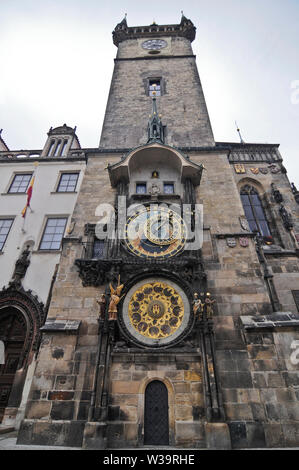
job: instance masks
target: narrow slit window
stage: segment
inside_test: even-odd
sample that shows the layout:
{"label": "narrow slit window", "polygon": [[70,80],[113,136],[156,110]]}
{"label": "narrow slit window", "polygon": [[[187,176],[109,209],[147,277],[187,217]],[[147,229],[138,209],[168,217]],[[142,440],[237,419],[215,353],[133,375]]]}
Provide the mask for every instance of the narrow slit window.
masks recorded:
{"label": "narrow slit window", "polygon": [[136,186],[136,193],[139,194],[146,194],[147,186],[146,188],[146,183],[137,183]]}
{"label": "narrow slit window", "polygon": [[174,194],[174,183],[164,183],[164,193],[167,194]]}
{"label": "narrow slit window", "polygon": [[55,157],[58,156],[61,144],[61,140],[58,140],[55,151],[53,156]]}
{"label": "narrow slit window", "polygon": [[[161,83],[160,79],[150,79],[149,82],[149,96],[161,96]],[[157,93],[152,93],[155,92]]]}
{"label": "narrow slit window", "polygon": [[52,152],[55,142],[55,140],[52,140],[49,147],[48,152],[48,156],[50,156]]}

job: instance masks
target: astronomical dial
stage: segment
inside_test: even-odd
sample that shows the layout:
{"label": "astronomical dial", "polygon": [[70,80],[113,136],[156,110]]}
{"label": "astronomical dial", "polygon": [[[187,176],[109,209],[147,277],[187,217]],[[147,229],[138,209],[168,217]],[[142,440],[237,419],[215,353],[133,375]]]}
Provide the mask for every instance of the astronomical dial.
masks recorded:
{"label": "astronomical dial", "polygon": [[131,288],[125,298],[122,313],[122,324],[127,332],[139,342],[146,345],[161,346],[166,345],[178,338],[185,332],[190,318],[190,314],[189,303],[185,293],[177,284],[169,280],[158,278],[150,278],[140,282]]}
{"label": "astronomical dial", "polygon": [[152,40],[148,40],[142,43],[142,47],[147,50],[160,50],[166,47],[167,46],[167,42],[161,39],[150,39]]}
{"label": "astronomical dial", "polygon": [[187,230],[184,221],[177,213],[166,208],[154,208],[148,207],[142,209],[129,218],[126,225],[125,238],[125,244],[128,249],[137,256],[145,258],[168,258],[176,255],[183,250],[186,242],[186,236]]}

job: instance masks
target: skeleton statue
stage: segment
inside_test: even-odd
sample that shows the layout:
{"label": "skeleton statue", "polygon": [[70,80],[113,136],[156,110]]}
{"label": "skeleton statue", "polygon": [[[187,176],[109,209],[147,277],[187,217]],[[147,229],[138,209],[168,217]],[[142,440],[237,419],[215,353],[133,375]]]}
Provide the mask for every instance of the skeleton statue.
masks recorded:
{"label": "skeleton statue", "polygon": [[207,318],[209,319],[213,317],[213,305],[216,301],[211,299],[211,294],[209,293],[206,294],[205,302]]}
{"label": "skeleton statue", "polygon": [[109,306],[108,310],[109,316],[109,321],[113,321],[117,320],[117,306],[121,299],[120,295],[122,290],[124,286],[124,284],[120,284],[120,275],[118,278],[118,284],[116,288],[113,287],[111,283],[110,284],[110,291],[111,293]]}

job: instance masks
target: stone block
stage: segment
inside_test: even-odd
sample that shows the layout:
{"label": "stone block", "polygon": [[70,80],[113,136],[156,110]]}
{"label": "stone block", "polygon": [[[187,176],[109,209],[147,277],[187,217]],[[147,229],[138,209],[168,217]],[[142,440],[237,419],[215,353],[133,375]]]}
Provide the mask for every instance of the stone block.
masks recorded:
{"label": "stone block", "polygon": [[61,446],[65,445],[64,422],[56,423],[36,421],[34,424],[32,435],[32,439],[31,444],[34,445],[42,445]]}
{"label": "stone block", "polygon": [[106,436],[107,430],[107,424],[103,423],[95,422],[86,422],[85,425],[83,435],[83,441],[82,445],[83,449],[105,449],[107,440]]}
{"label": "stone block", "polygon": [[245,422],[241,421],[233,421],[228,423],[229,428],[230,432],[232,448],[235,449],[246,448],[248,443],[247,442],[247,431]]}
{"label": "stone block", "polygon": [[266,447],[266,442],[264,429],[263,424],[259,423],[247,423],[246,422],[248,447],[251,448],[262,448]]}
{"label": "stone block", "polygon": [[67,423],[66,428],[66,435],[65,446],[76,447],[82,447],[83,439],[83,435],[85,426],[85,422],[73,421],[71,423]]}
{"label": "stone block", "polygon": [[282,427],[284,438],[285,446],[288,447],[298,447],[299,437],[299,423],[285,423],[287,424],[282,423]]}
{"label": "stone block", "polygon": [[49,417],[51,406],[51,402],[45,401],[40,401],[36,402],[28,402],[26,410],[26,418],[31,419],[45,419]]}
{"label": "stone block", "polygon": [[205,426],[206,444],[208,449],[223,450],[227,450],[231,449],[231,441],[229,428],[226,423],[206,423]]}
{"label": "stone block", "polygon": [[205,432],[203,423],[199,422],[195,422],[191,421],[192,422],[175,422],[175,436],[176,440],[175,444],[180,447],[188,448],[189,447],[201,448],[206,447],[205,436]]}
{"label": "stone block", "polygon": [[52,391],[48,393],[48,400],[56,401],[57,400],[61,400],[65,401],[68,400],[72,400],[74,396],[74,393],[75,392],[59,390],[61,391]]}
{"label": "stone block", "polygon": [[273,448],[284,447],[285,445],[285,441],[283,432],[281,424],[271,423],[265,423],[264,426],[265,437],[266,443],[267,448]]}
{"label": "stone block", "polygon": [[51,419],[56,420],[71,420],[73,419],[74,411],[74,402],[72,401],[55,401],[52,406],[51,415]]}
{"label": "stone block", "polygon": [[175,416],[178,421],[191,421],[193,418],[193,408],[192,406],[184,405],[176,405],[175,408]]}
{"label": "stone block", "polygon": [[133,422],[137,422],[137,407],[133,406],[126,406],[122,405],[120,409],[119,417],[119,421],[126,421]]}
{"label": "stone block", "polygon": [[176,383],[174,383],[175,394],[176,393],[190,393],[190,383],[180,382]]}
{"label": "stone block", "polygon": [[139,392],[140,382],[138,381],[112,381],[112,393],[115,394],[135,394]]}
{"label": "stone block", "polygon": [[67,375],[69,376],[63,375],[59,375],[56,377],[55,384],[55,390],[73,390],[75,389],[76,377],[75,375]]}
{"label": "stone block", "polygon": [[198,372],[192,371],[185,371],[184,374],[184,379],[185,381],[200,382],[202,381],[202,376]]}
{"label": "stone block", "polygon": [[226,404],[225,409],[228,420],[232,421],[253,420],[252,412],[251,408],[249,404]]}
{"label": "stone block", "polygon": [[22,421],[18,434],[17,440],[17,444],[29,445],[31,444],[34,421],[31,421],[26,419]]}
{"label": "stone block", "polygon": [[230,372],[222,373],[222,370],[220,373],[221,383],[223,388],[253,388],[253,384],[250,372]]}

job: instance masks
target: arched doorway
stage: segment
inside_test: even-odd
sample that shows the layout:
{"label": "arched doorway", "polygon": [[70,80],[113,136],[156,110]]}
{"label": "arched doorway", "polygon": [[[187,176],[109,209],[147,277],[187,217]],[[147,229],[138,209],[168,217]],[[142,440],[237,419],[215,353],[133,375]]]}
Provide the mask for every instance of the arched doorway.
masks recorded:
{"label": "arched doorway", "polygon": [[169,423],[168,400],[168,391],[164,383],[158,380],[154,380],[147,385],[145,392],[144,422],[144,445],[169,445]]}
{"label": "arched doorway", "polygon": [[24,355],[24,348],[26,340],[27,325],[24,317],[18,309],[12,307],[1,309],[0,322],[0,340],[3,341],[5,349],[5,360],[3,365],[0,365],[0,422],[1,424],[5,409],[7,407],[9,399],[14,382],[16,372],[18,368],[22,366]]}

